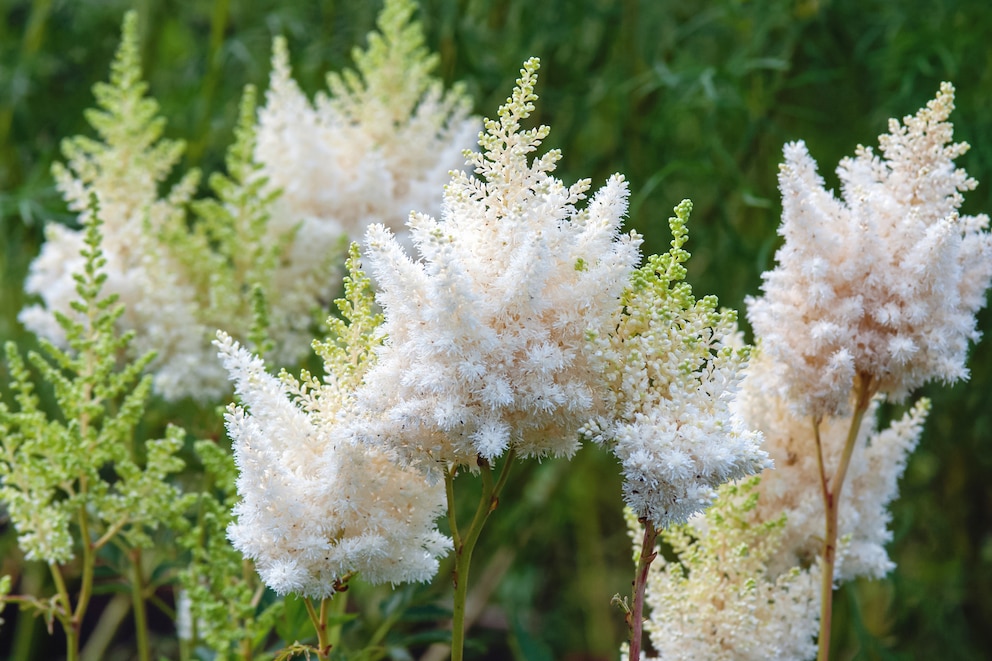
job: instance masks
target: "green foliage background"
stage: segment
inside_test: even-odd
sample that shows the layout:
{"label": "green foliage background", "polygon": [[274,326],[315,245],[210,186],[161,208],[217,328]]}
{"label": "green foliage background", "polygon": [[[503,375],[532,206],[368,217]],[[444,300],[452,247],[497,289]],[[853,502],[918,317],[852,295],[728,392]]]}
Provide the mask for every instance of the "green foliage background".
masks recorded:
{"label": "green foliage background", "polygon": [[[803,138],[830,183],[837,160],[886,130],[886,118],[911,114],[933,97],[942,79],[957,85],[956,136],[973,147],[958,163],[982,184],[966,198],[965,213],[992,212],[992,4],[984,0],[709,0],[687,3],[674,0],[421,0],[421,16],[446,81],[464,80],[480,114],[492,114],[508,93],[525,57],[542,57],[537,120],[553,127],[547,145],[564,149],[559,174],[568,182],[590,175],[597,186],[616,170],[632,181],[631,225],[645,234],[648,253],[667,249],[669,211],[683,197],[692,197],[689,278],[698,294],[716,293],[723,304],[741,309],[745,295],[758,293],[760,273],[772,265],[780,207],[775,179],[783,142]],[[62,138],[88,131],[81,111],[92,104],[91,85],[105,79],[125,10],[139,10],[145,75],[169,122],[166,135],[190,142],[185,165],[220,170],[245,83],[266,87],[272,36],[288,37],[296,78],[310,94],[323,86],[324,73],[350,64],[349,53],[372,27],[380,3],[290,0],[124,1],[3,0],[0,27],[0,338],[29,342],[15,318],[23,303],[22,280],[47,222],[71,222],[48,172]],[[992,345],[987,339],[972,352],[970,383],[925,389],[935,404],[922,444],[912,458],[893,514],[891,554],[899,569],[886,580],[856,584],[841,590],[834,634],[839,659],[983,659],[992,644],[992,487]],[[632,569],[622,520],[617,469],[605,454],[587,448],[571,463],[530,464],[518,471],[483,540],[474,581],[493,580],[492,609],[474,638],[493,642],[489,658],[558,659],[613,659],[623,634],[621,614],[609,604],[612,594],[628,592]],[[981,313],[980,328],[992,331],[992,313]]]}

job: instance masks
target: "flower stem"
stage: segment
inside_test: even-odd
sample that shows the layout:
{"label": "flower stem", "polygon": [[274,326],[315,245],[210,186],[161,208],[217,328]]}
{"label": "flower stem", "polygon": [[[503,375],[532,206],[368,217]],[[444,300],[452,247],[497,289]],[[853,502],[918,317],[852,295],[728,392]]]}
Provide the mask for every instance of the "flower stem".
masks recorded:
{"label": "flower stem", "polygon": [[131,568],[132,572],[131,583],[132,603],[135,625],[137,644],[137,649],[139,661],[151,661],[148,634],[148,625],[144,591],[144,582],[141,565],[141,548],[136,548],[131,551]]}
{"label": "flower stem", "polygon": [[840,495],[864,416],[867,411],[876,390],[874,381],[869,375],[861,374],[856,378],[854,391],[856,403],[839,465],[833,478],[827,477],[820,433],[821,418],[814,418],[814,435],[817,448],[821,490],[824,504],[825,518],[825,534],[821,557],[821,606],[817,661],[828,661],[832,618],[833,587],[838,537],[838,527]]}
{"label": "flower stem", "polygon": [[456,562],[452,578],[455,589],[452,622],[452,661],[462,661],[464,652],[466,607],[469,571],[473,552],[482,530],[490,514],[497,507],[500,493],[504,487],[515,456],[515,448],[511,446],[504,460],[503,466],[495,483],[493,482],[492,467],[488,460],[480,456],[477,460],[480,468],[483,486],[479,503],[468,530],[463,537],[460,535],[456,520],[453,483],[455,473],[445,470],[445,476],[449,523],[455,547]]}
{"label": "flower stem", "polygon": [[325,617],[324,605],[327,601],[326,597],[320,601],[320,614],[318,615],[309,597],[303,597],[303,604],[307,609],[307,613],[310,617],[310,621],[314,629],[317,633],[317,658],[323,660],[328,658],[328,653],[330,649],[327,642],[327,621]]}
{"label": "flower stem", "polygon": [[306,609],[317,634],[318,639],[317,654],[318,658],[322,661],[326,661],[330,655],[331,645],[328,639],[327,622],[327,607],[332,597],[324,597],[321,602],[319,614],[308,597],[303,599]]}
{"label": "flower stem", "polygon": [[61,611],[56,611],[56,615],[63,627],[66,638],[66,655],[67,661],[78,661],[79,655],[79,628],[73,613],[71,601],[62,572],[58,565],[50,562],[49,567],[61,604]]}
{"label": "flower stem", "polygon": [[641,523],[645,526],[641,552],[639,554],[634,585],[633,610],[627,614],[630,636],[629,661],[639,661],[640,657],[643,634],[643,610],[645,590],[650,566],[657,555],[655,544],[659,532],[650,519],[641,519]]}
{"label": "flower stem", "polygon": [[[64,627],[67,638],[67,661],[79,661],[80,635],[82,624],[92,593],[96,558],[92,542],[90,538],[88,515],[84,506],[78,511],[79,517],[80,536],[82,543],[82,573],[80,589],[75,609],[70,610],[71,602],[60,573],[56,566],[53,571],[61,598],[69,618]],[[86,494],[86,484],[85,479],[81,479],[81,491]]]}

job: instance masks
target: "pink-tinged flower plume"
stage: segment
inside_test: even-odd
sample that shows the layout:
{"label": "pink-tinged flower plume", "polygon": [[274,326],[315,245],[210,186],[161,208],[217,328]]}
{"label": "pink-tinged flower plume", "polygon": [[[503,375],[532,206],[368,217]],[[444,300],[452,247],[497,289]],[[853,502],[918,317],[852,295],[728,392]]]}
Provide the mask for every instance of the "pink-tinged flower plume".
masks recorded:
{"label": "pink-tinged flower plume", "polygon": [[865,146],[839,164],[842,200],[827,191],[803,142],[787,144],[779,178],[783,199],[783,220],[780,231],[786,241],[776,255],[777,267],[764,275],[763,296],[749,301],[749,319],[770,355],[784,364],[787,395],[803,412],[819,416],[845,411],[855,377],[870,381],[873,389],[899,400],[931,378],[951,382],[968,377],[965,362],[968,341],[977,339],[975,312],[985,304],[985,293],[992,278],[992,251],[987,216],[959,216],[962,194],[978,184],[952,162],[969,148],[966,143],[952,143],[952,126],[947,120],[953,107],[953,86],[944,82],[936,98],[914,116],[890,121],[889,133],[879,138],[881,157]]}

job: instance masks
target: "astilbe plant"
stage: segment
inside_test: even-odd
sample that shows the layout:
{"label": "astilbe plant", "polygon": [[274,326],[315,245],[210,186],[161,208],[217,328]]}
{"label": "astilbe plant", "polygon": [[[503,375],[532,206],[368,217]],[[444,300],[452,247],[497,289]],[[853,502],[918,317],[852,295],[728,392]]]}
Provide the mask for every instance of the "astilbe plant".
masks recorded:
{"label": "astilbe plant", "polygon": [[[473,548],[516,458],[571,457],[583,435],[608,444],[623,461],[626,496],[642,516],[660,528],[708,505],[717,484],[761,470],[767,463],[757,435],[747,431],[729,414],[728,403],[747,353],[724,345],[732,331],[733,312],[717,312],[715,298],[696,301],[685,283],[685,224],[690,204],[683,202],[672,222],[673,250],[638,269],[640,236],[619,231],[627,206],[627,183],[615,174],[583,209],[589,180],[567,186],[551,175],[561,155],[556,149],[531,158],[549,132],[549,127],[521,128],[534,109],[537,59],[527,60],[512,94],[480,136],[480,152],[466,154],[477,176],[455,171],[445,190],[442,218],[413,213],[408,224],[419,261],[411,260],[386,228],[376,225],[368,229],[368,263],[378,285],[386,339],[357,396],[372,416],[368,433],[374,443],[384,443],[430,475],[442,472],[448,495],[449,524],[455,544],[453,658],[461,658],[465,596]],[[455,520],[455,476],[464,471],[481,472],[483,489],[478,508],[467,530]],[[497,459],[504,463],[495,481],[491,474]]]}
{"label": "astilbe plant", "polygon": [[[437,569],[436,556],[449,548],[431,526],[439,504],[429,495],[442,477],[455,556],[452,657],[462,659],[468,579],[473,550],[517,458],[571,457],[585,434],[610,445],[625,464],[627,498],[659,529],[708,505],[718,484],[759,470],[767,464],[756,435],[740,427],[727,408],[747,352],[729,346],[735,315],[717,311],[715,298],[695,300],[684,280],[686,202],[676,211],[673,250],[638,269],[640,236],[619,231],[626,211],[627,183],[617,174],[582,208],[589,180],[567,186],[552,175],[561,154],[555,150],[533,157],[550,129],[521,127],[534,110],[537,59],[527,60],[511,96],[479,136],[480,152],[465,152],[476,176],[454,171],[444,193],[441,219],[415,212],[408,221],[416,262],[387,227],[372,224],[367,233],[367,265],[376,283],[381,316],[376,316],[354,253],[342,321],[331,321],[336,343],[318,343],[327,374],[322,382],[305,373],[300,380],[267,376],[261,363],[223,334],[217,342],[244,406],[230,409],[227,428],[235,443],[240,497],[230,535],[236,547],[255,562],[265,582],[278,591],[325,599],[354,571],[373,581],[427,580]],[[469,526],[456,520],[455,476],[467,472],[481,474],[482,494]],[[393,507],[411,513],[403,521],[392,518]],[[310,607],[319,631],[324,620]]]}
{"label": "astilbe plant", "polygon": [[584,210],[577,207],[590,185],[587,179],[568,187],[551,175],[561,155],[556,149],[530,160],[549,130],[546,126],[523,130],[520,125],[534,110],[537,59],[527,61],[512,95],[479,137],[482,152],[466,154],[478,177],[457,171],[444,189],[443,215],[439,220],[424,213],[410,214],[409,227],[418,260],[414,261],[384,226],[374,224],[367,233],[367,265],[377,284],[376,299],[383,308],[385,343],[358,396],[365,408],[381,412],[384,442],[397,441],[396,450],[430,473],[476,467],[478,458],[491,462],[510,452],[522,457],[571,456],[578,447],[578,428],[604,398],[586,346],[587,333],[608,333],[621,294],[639,258],[640,236],[620,234],[628,190],[623,177],[613,176]]}
{"label": "astilbe plant", "polygon": [[[156,392],[171,401],[186,397],[215,401],[230,388],[227,376],[209,345],[216,329],[223,328],[240,342],[249,342],[256,297],[266,300],[270,357],[282,364],[295,364],[305,356],[318,319],[337,291],[346,237],[360,235],[370,222],[402,218],[436,191],[477,128],[477,121],[468,116],[468,101],[460,88],[447,91],[430,73],[438,59],[426,50],[421,25],[412,20],[413,2],[387,1],[368,49],[354,52],[358,72],[330,76],[332,96],[319,98],[315,109],[291,80],[284,40],[276,41],[273,76],[265,107],[256,114],[254,89],[245,92],[234,141],[227,155],[227,175],[214,172],[209,181],[214,196],[193,201],[200,172],[191,169],[164,197],[158,189],[172,175],[185,147],[182,141],[162,139],[165,121],[141,78],[136,13],[128,13],[109,82],[94,86],[98,108],[86,114],[99,139],[80,136],[63,142],[66,164],[54,167],[57,184],[71,208],[85,221],[87,197],[96,194],[104,212],[107,290],[119,295],[126,308],[119,327],[136,331],[132,356],[154,349],[157,357],[149,366]],[[52,224],[41,254],[32,265],[25,289],[42,301],[23,310],[19,318],[31,330],[58,343],[65,342],[54,313],[71,314],[72,273],[79,265],[80,231]],[[315,195],[321,203],[303,201]]]}
{"label": "astilbe plant", "polygon": [[[776,256],[778,266],[765,275],[764,296],[749,302],[749,315],[762,348],[782,367],[782,390],[798,414],[806,416],[813,432],[825,520],[822,552],[822,600],[818,658],[828,659],[833,589],[837,559],[842,488],[859,439],[861,427],[876,394],[900,402],[913,389],[934,378],[950,383],[968,375],[965,363],[968,342],[977,338],[975,314],[983,306],[992,275],[992,237],[987,216],[961,216],[958,212],[964,193],[978,184],[953,162],[969,145],[952,141],[953,86],[944,82],[935,98],[915,115],[890,121],[888,134],[879,138],[882,157],[863,146],[838,166],[843,202],[826,191],[802,143],[787,144],[779,182],[783,195],[783,244]],[[820,431],[830,416],[850,414],[850,423],[835,465]],[[901,472],[905,460],[896,452],[888,470]],[[923,411],[916,411],[918,427]]]}
{"label": "astilbe plant", "polygon": [[[763,433],[776,469],[766,471],[740,521],[756,528],[786,517],[771,549],[758,544],[762,562],[753,565],[753,553],[724,556],[726,575],[749,571],[757,585],[775,586],[767,597],[775,603],[820,600],[819,633],[803,609],[792,609],[792,650],[775,658],[829,659],[833,585],[862,576],[879,578],[894,567],[883,545],[892,539],[888,506],[898,493],[898,481],[920,436],[931,403],[923,397],[884,430],[875,429],[882,401],[900,402],[914,389],[932,378],[950,381],[966,376],[965,358],[968,341],[979,337],[974,321],[992,277],[992,248],[986,216],[959,216],[962,193],[977,184],[952,163],[968,146],[951,142],[953,87],[944,83],[935,99],[913,116],[890,121],[889,134],[879,138],[884,158],[863,147],[838,167],[844,200],[826,191],[802,142],[788,144],[780,178],[783,200],[783,243],[776,268],[765,275],[764,296],[748,302],[758,344],[733,407],[746,424]],[[682,617],[671,610],[707,591],[708,572],[699,570],[697,559],[726,537],[726,531],[709,523],[697,524],[693,539],[678,549],[685,580],[655,582],[647,599],[658,607],[648,626],[659,649],[680,659],[664,630]],[[749,641],[739,635],[745,620],[705,618],[709,649],[740,649],[744,659]],[[721,607],[735,613],[747,608],[748,593],[729,592],[723,594]],[[760,627],[782,628],[777,615]],[[727,492],[722,507],[733,507],[735,495]],[[819,578],[819,586],[805,578],[793,578],[797,573]],[[662,596],[665,590],[684,598]]]}
{"label": "astilbe plant", "polygon": [[717,298],[709,296],[696,300],[686,279],[689,254],[683,247],[688,239],[686,224],[691,208],[690,201],[682,201],[669,223],[673,236],[669,253],[649,257],[645,266],[635,272],[621,299],[622,310],[614,329],[602,336],[591,334],[590,339],[608,389],[609,403],[606,414],[587,425],[582,431],[594,441],[607,445],[622,463],[624,499],[643,526],[642,548],[637,557],[632,609],[627,615],[631,630],[630,659],[640,658],[644,594],[658,534],[670,525],[681,523],[710,506],[719,485],[756,473],[771,465],[761,446],[761,435],[748,429],[730,407],[748,358],[748,347],[737,347],[736,312],[717,309]]}
{"label": "astilbe plant", "polygon": [[[229,406],[226,426],[234,444],[238,497],[228,535],[235,548],[253,561],[264,582],[279,595],[295,594],[304,598],[318,636],[317,655],[326,659],[336,635],[326,627],[330,598],[342,590],[355,573],[370,583],[418,582],[431,579],[438,569],[438,557],[450,550],[450,540],[439,533],[434,525],[444,506],[444,492],[440,485],[430,485],[422,473],[399,462],[395,453],[362,441],[363,417],[353,393],[374,360],[381,339],[368,281],[360,269],[357,247],[351,248],[345,298],[337,302],[343,319],[330,318],[331,339],[313,344],[325,367],[323,379],[304,371],[298,380],[285,373],[278,378],[264,372],[264,363],[222,332],[216,342],[242,404]],[[319,612],[310,599],[320,600]]]}
{"label": "astilbe plant", "polygon": [[[55,315],[67,343],[65,350],[41,339],[43,353],[29,352],[27,360],[53,392],[58,414],[50,416],[42,406],[31,371],[11,342],[5,347],[16,409],[0,401],[0,498],[17,532],[17,542],[27,560],[47,563],[57,592],[50,600],[33,595],[6,594],[2,599],[42,613],[49,622],[58,621],[66,634],[68,660],[78,659],[81,627],[96,586],[95,573],[109,547],[117,547],[127,562],[140,659],[149,659],[145,603],[151,588],[142,563],[142,551],[153,547],[152,533],[164,525],[182,527],[182,513],[190,501],[167,479],[185,466],[176,453],[183,447],[183,431],[171,426],[163,439],[141,441],[136,436],[150,391],[152,377],[140,375],[153,355],[121,364],[121,356],[127,354],[132,334],[117,334],[114,324],[124,312],[115,295],[103,296],[105,258],[101,248],[100,215],[94,198],[88,210],[82,242],[80,271],[75,274],[77,298],[70,305],[79,318]],[[69,580],[78,568],[79,593],[71,595]]]}
{"label": "astilbe plant", "polygon": [[785,367],[783,384],[797,409],[814,417],[849,411],[859,405],[851,398],[852,388],[860,391],[865,402],[877,391],[901,402],[910,391],[935,378],[949,383],[968,376],[965,363],[968,341],[977,339],[975,313],[983,306],[992,270],[987,215],[960,216],[961,195],[978,184],[952,161],[970,148],[966,143],[953,143],[949,116],[953,108],[953,86],[944,82],[936,98],[914,116],[890,121],[889,133],[879,138],[881,157],[870,148],[858,147],[855,158],[844,158],[837,169],[843,200],[827,191],[803,142],[788,143],[779,178],[783,199],[783,221],[779,231],[786,241],[776,254],[777,266],[764,275],[763,296],[749,301],[748,317],[768,352]]}
{"label": "astilbe plant", "polygon": [[718,310],[716,297],[709,296],[696,300],[688,283],[684,282],[689,254],[683,247],[688,238],[686,225],[692,205],[684,200],[669,222],[674,237],[670,253],[648,257],[647,264],[635,272],[621,300],[622,310],[616,327],[607,335],[590,337],[609,389],[610,405],[606,415],[585,428],[584,433],[609,447],[623,464],[625,500],[639,518],[648,519],[657,529],[685,521],[711,504],[716,486],[755,473],[769,465],[759,434],[747,429],[730,409],[747,361],[748,347],[737,347],[736,311]]}
{"label": "astilbe plant", "polygon": [[[166,121],[158,115],[158,103],[146,96],[147,86],[141,79],[136,13],[129,13],[123,23],[121,44],[112,63],[110,82],[93,86],[98,106],[85,114],[100,140],[80,136],[63,141],[62,149],[68,162],[53,167],[58,188],[83,223],[87,222],[90,196],[97,196],[103,221],[106,291],[117,295],[126,308],[118,323],[122,328],[137,330],[131,348],[132,358],[155,350],[157,356],[149,368],[155,373],[155,389],[169,398],[187,393],[190,386],[201,382],[217,384],[220,371],[214,360],[203,360],[207,354],[206,329],[198,322],[195,298],[188,282],[183,279],[173,256],[159,245],[159,233],[168,227],[186,223],[183,207],[193,196],[200,174],[190,170],[164,197],[159,194],[159,185],[169,176],[184,150],[183,142],[161,138]],[[25,308],[19,318],[30,331],[64,346],[65,336],[55,314],[73,314],[71,303],[75,296],[73,275],[82,269],[83,232],[51,223],[46,229],[46,241],[26,280],[26,292],[40,296],[42,304]]]}
{"label": "astilbe plant", "polygon": [[[626,209],[627,185],[621,176],[613,176],[584,209],[578,206],[590,186],[587,179],[568,187],[551,175],[561,155],[556,149],[530,159],[550,129],[545,126],[524,130],[520,124],[534,111],[537,59],[527,60],[511,96],[479,136],[480,153],[465,152],[478,177],[457,171],[445,188],[441,219],[414,212],[408,224],[418,260],[411,259],[387,228],[374,224],[367,232],[368,266],[378,285],[377,300],[383,308],[385,341],[357,396],[362,407],[371,412],[367,434],[373,443],[387,447],[434,479],[443,476],[448,498],[448,517],[456,555],[452,658],[462,659],[467,586],[473,549],[517,457],[570,457],[579,446],[578,429],[606,400],[586,342],[587,333],[609,333],[621,294],[639,258],[639,236],[621,234],[620,227]],[[455,476],[466,471],[480,472],[484,490],[468,528],[455,520]],[[495,477],[493,467],[502,458],[502,467]]]}
{"label": "astilbe plant", "polygon": [[[111,80],[93,87],[99,108],[86,113],[100,140],[79,136],[62,142],[67,164],[53,167],[57,184],[71,208],[85,223],[89,196],[98,198],[104,223],[102,249],[106,259],[106,290],[118,296],[126,308],[117,326],[135,332],[129,355],[136,357],[153,350],[156,357],[148,366],[156,393],[172,401],[189,395],[208,400],[216,399],[229,388],[225,373],[209,346],[218,324],[247,328],[251,319],[251,288],[257,284],[269,287],[281,247],[289,237],[279,238],[267,230],[268,210],[275,195],[260,195],[262,181],[251,161],[253,93],[247,92],[240,125],[227,161],[233,180],[217,174],[210,179],[219,199],[199,201],[194,206],[201,220],[191,231],[185,207],[190,204],[200,176],[196,169],[186,173],[165,197],[159,196],[159,186],[171,175],[184,150],[184,142],[161,138],[166,123],[141,77],[136,13],[130,12],[124,19],[121,43],[111,68]],[[72,276],[82,266],[78,254],[82,239],[81,231],[54,224],[47,226],[47,239],[26,280],[26,292],[38,295],[42,303],[25,308],[19,317],[28,329],[59,344],[65,337],[56,321],[57,314],[71,314]],[[301,279],[276,301],[291,303],[282,315],[278,307],[273,318],[295,320],[319,304],[312,292],[308,302],[299,303]],[[306,347],[292,323],[287,323],[289,338]],[[300,349],[287,351],[299,357]]]}
{"label": "astilbe plant", "polygon": [[281,36],[274,41],[270,85],[259,114],[256,156],[271,187],[283,192],[276,206],[279,226],[299,225],[297,240],[293,244],[294,261],[299,269],[336,247],[343,234],[358,240],[368,225],[376,221],[402,231],[404,220],[412,209],[438,211],[438,192],[448,178],[448,171],[461,163],[461,152],[472,144],[480,122],[469,115],[470,101],[460,85],[447,91],[433,73],[439,58],[427,50],[422,26],[412,18],[417,6],[413,0],[387,0],[377,20],[378,30],[369,34],[367,48],[353,50],[354,70],[328,73],[328,89],[311,102],[292,78],[287,43]]}
{"label": "astilbe plant", "polygon": [[[958,215],[963,193],[976,183],[952,163],[968,146],[951,142],[952,87],[880,139],[882,156],[865,147],[841,163],[842,200],[827,191],[803,143],[787,144],[781,175],[784,242],[760,298],[748,301],[758,348],[739,347],[733,311],[719,310],[715,297],[696,299],[686,281],[688,200],[674,210],[671,251],[640,261],[641,236],[620,231],[628,201],[628,182],[616,174],[586,203],[590,181],[567,185],[553,175],[561,153],[536,154],[550,129],[522,127],[535,110],[538,60],[526,61],[511,96],[479,134],[480,152],[462,151],[478,128],[461,87],[444,91],[410,0],[387,0],[366,48],[354,51],[355,70],[328,76],[328,91],[311,103],[292,79],[285,39],[275,40],[271,83],[261,111],[247,88],[224,174],[211,176],[212,197],[193,201],[199,174],[191,170],[163,195],[184,146],[162,138],[164,122],[141,79],[135,14],[128,14],[109,83],[95,86],[98,108],[86,115],[99,137],[66,140],[55,179],[84,229],[52,226],[26,287],[43,302],[22,312],[21,321],[46,339],[28,361],[53,388],[60,416],[43,414],[28,365],[11,346],[7,351],[17,410],[0,403],[0,492],[27,559],[48,563],[56,589],[52,599],[13,594],[9,577],[0,580],[0,602],[37,610],[66,629],[69,659],[78,657],[80,627],[94,591],[96,565],[117,545],[128,564],[141,658],[148,658],[144,601],[151,591],[140,557],[161,524],[174,525],[191,562],[179,573],[177,620],[185,647],[204,642],[218,658],[269,656],[270,632],[288,594],[300,597],[316,631],[316,646],[292,642],[278,654],[329,657],[340,641],[346,588],[355,575],[376,584],[432,580],[444,555],[453,550],[452,658],[464,658],[467,590],[473,551],[518,459],[570,458],[586,439],[615,453],[638,542],[628,658],[641,657],[642,626],[663,658],[827,658],[833,583],[890,571],[888,507],[930,407],[925,398],[885,429],[876,429],[883,400],[899,402],[928,380],[965,378],[964,359],[992,273],[988,217]],[[170,484],[183,434],[139,444],[134,434],[151,388],[167,398],[217,398],[231,383],[238,399],[225,414],[234,457],[210,441],[196,444],[205,472],[198,501]],[[354,244],[327,340],[312,342],[325,374],[270,375],[264,362],[296,363],[312,335],[313,312],[335,291],[344,237],[365,234],[367,277]],[[469,524],[456,518],[456,479],[468,472],[482,481],[481,497]],[[675,562],[656,561],[659,536],[674,549]],[[78,564],[80,591],[70,595],[67,568]],[[720,486],[767,469],[772,458],[777,468],[738,485]],[[436,527],[446,505],[451,540]],[[473,172],[448,172],[464,157]]]}

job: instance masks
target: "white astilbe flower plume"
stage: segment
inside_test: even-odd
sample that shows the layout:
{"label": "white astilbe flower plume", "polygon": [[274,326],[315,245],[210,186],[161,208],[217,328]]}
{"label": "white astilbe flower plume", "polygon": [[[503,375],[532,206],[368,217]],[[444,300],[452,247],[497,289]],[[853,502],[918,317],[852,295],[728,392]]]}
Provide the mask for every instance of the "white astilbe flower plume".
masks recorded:
{"label": "white astilbe flower plume", "polygon": [[788,143],[779,177],[783,198],[783,221],[779,231],[786,240],[776,255],[777,267],[764,275],[764,296],[749,301],[748,317],[769,353],[783,365],[788,398],[804,413],[826,416],[846,410],[853,380],[857,377],[897,401],[928,380],[956,381],[967,376],[965,361],[968,342],[978,338],[974,313],[983,306],[992,273],[992,249],[987,216],[958,216],[963,193],[978,184],[952,162],[969,148],[966,143],[952,143],[952,126],[947,120],[953,107],[953,86],[944,82],[936,98],[914,116],[890,121],[889,133],[879,138],[882,157],[859,145],[854,158],[843,159],[837,170],[842,186],[842,201],[827,191],[803,142]]}
{"label": "white astilbe flower plume", "polygon": [[445,92],[441,81],[431,75],[439,59],[426,48],[422,26],[411,19],[417,4],[411,0],[387,0],[377,22],[379,31],[370,34],[368,49],[353,51],[356,70],[327,76],[330,94],[320,93],[312,104],[292,78],[286,41],[279,37],[274,42],[271,79],[266,105],[260,110],[256,156],[271,187],[282,191],[277,214],[288,228],[302,222],[295,248],[303,258],[336,249],[340,236],[359,237],[371,222],[381,222],[399,231],[412,208],[437,212],[437,192],[446,183],[449,170],[462,164],[462,150],[471,145],[480,123],[469,115],[470,101],[460,86]]}
{"label": "white astilbe flower plume", "polygon": [[682,247],[687,239],[686,223],[692,204],[684,200],[669,223],[674,237],[670,253],[650,257],[647,264],[636,272],[622,300],[623,310],[615,330],[592,339],[612,396],[612,411],[583,430],[593,440],[606,443],[622,462],[625,500],[639,517],[650,519],[658,529],[683,521],[710,505],[719,484],[759,472],[769,465],[767,454],[760,449],[761,435],[745,428],[729,407],[747,360],[747,349],[732,346],[736,337],[736,313],[731,310],[718,311],[716,297],[694,298],[690,286],[685,282],[687,253]]}
{"label": "white astilbe flower plume", "polygon": [[[159,236],[169,228],[185,224],[184,206],[190,200],[198,182],[198,171],[189,172],[164,196],[159,196],[159,186],[170,174],[185,148],[181,141],[161,139],[165,121],[157,116],[158,104],[146,95],[147,85],[141,80],[136,13],[125,17],[122,40],[111,68],[111,81],[94,86],[98,107],[86,115],[101,140],[79,137],[64,141],[61,148],[68,162],[53,166],[56,183],[71,210],[78,213],[82,225],[90,221],[91,196],[96,198],[103,223],[102,251],[106,259],[104,292],[117,295],[126,308],[117,325],[125,329],[139,329],[130,348],[134,357],[153,351],[158,355],[150,366],[156,391],[169,399],[187,395],[188,382],[209,384],[201,394],[216,397],[223,388],[223,372],[212,356],[208,340],[211,333],[198,319],[195,294],[172,255],[159,245]],[[40,297],[42,304],[24,308],[18,318],[29,330],[64,347],[66,339],[55,313],[74,315],[71,304],[76,295],[74,273],[82,272],[82,231],[52,224],[46,226],[46,240],[26,279],[25,290]]]}
{"label": "white astilbe flower plume", "polygon": [[[795,565],[809,566],[823,549],[824,503],[818,486],[820,481],[814,425],[808,417],[798,416],[790,402],[779,395],[784,367],[759,350],[752,358],[734,407],[746,423],[764,434],[765,447],[775,462],[775,469],[765,472],[758,490],[762,496],[752,514],[757,521],[766,521],[784,514],[788,523],[782,531],[779,551],[768,560],[771,571],[780,573]],[[835,572],[835,579],[842,582],[859,577],[881,578],[894,567],[884,547],[891,539],[889,504],[898,496],[898,481],[904,471],[908,457],[918,443],[931,402],[925,398],[920,400],[902,417],[883,430],[874,429],[879,400],[872,403],[865,416],[856,440],[839,507],[838,538],[843,541]],[[851,423],[850,415],[824,417],[818,428],[827,475],[835,474]]]}
{"label": "white astilbe flower plume", "polygon": [[[668,563],[660,554],[651,567],[645,597],[651,613],[644,627],[661,659],[668,661],[767,661],[802,661],[816,657],[815,637],[819,618],[819,568],[815,565],[806,571],[795,568],[779,573],[766,564],[781,546],[785,516],[756,523],[751,520],[751,513],[760,501],[755,488],[759,478],[752,478],[741,485],[724,485],[714,506],[687,525],[674,527],[661,533],[676,555],[676,560]],[[635,543],[635,557],[640,551],[641,528],[635,514],[627,517]]]}
{"label": "white astilbe flower plume", "polygon": [[371,583],[427,581],[437,572],[438,558],[450,550],[450,541],[436,530],[435,521],[446,505],[443,487],[429,485],[420,471],[400,465],[392,452],[362,442],[362,423],[351,394],[362,377],[377,336],[366,279],[357,270],[357,251],[353,249],[347,301],[338,304],[352,324],[330,320],[338,341],[315,345],[325,364],[326,377],[320,381],[305,372],[299,381],[285,374],[281,380],[265,372],[264,363],[221,332],[216,343],[242,404],[229,406],[226,421],[239,471],[237,486],[240,499],[234,510],[236,520],[227,531],[234,546],[254,562],[263,581],[279,594],[295,593],[315,598],[327,597],[355,571]]}
{"label": "white astilbe flower plume", "polygon": [[490,461],[513,447],[520,456],[571,456],[578,444],[578,428],[599,403],[602,377],[591,367],[586,335],[607,333],[613,326],[619,298],[638,259],[639,236],[621,234],[620,227],[627,204],[627,184],[620,175],[613,176],[584,209],[577,208],[589,187],[587,179],[568,187],[551,175],[561,154],[555,150],[530,160],[549,130],[546,126],[523,130],[519,124],[532,113],[538,59],[526,61],[512,95],[499,110],[499,120],[487,120],[479,141],[483,152],[466,154],[478,177],[457,171],[445,189],[442,219],[415,212],[408,222],[419,261],[411,260],[387,228],[374,224],[367,233],[369,268],[379,287],[377,299],[384,311],[386,341],[359,397],[365,409],[381,412],[381,435],[403,441],[397,449],[429,470],[439,461],[475,467],[478,455]]}

